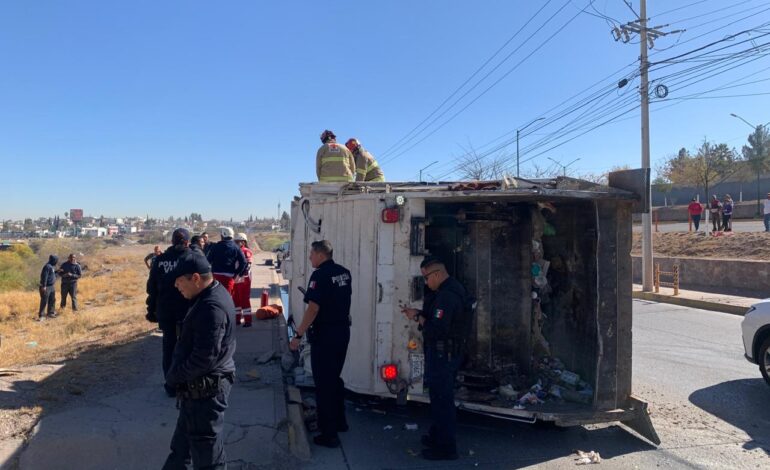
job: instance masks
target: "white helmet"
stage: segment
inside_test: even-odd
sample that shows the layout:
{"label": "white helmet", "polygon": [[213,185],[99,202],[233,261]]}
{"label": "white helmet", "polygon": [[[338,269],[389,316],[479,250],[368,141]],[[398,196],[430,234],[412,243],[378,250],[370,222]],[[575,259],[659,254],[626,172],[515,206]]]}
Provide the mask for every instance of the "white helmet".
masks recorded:
{"label": "white helmet", "polygon": [[234,241],[243,241],[247,242],[248,240],[247,236],[245,233],[241,232],[235,236]]}
{"label": "white helmet", "polygon": [[221,236],[223,239],[228,238],[233,238],[234,234],[234,233],[233,229],[229,227],[223,226],[224,227],[220,227],[220,232]]}

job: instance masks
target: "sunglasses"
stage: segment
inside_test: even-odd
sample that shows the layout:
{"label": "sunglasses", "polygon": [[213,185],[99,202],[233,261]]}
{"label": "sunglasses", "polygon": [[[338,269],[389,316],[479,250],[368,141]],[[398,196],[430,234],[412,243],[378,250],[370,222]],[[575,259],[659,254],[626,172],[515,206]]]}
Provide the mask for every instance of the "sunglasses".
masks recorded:
{"label": "sunglasses", "polygon": [[425,281],[427,281],[431,275],[438,272],[440,270],[434,270],[422,276]]}

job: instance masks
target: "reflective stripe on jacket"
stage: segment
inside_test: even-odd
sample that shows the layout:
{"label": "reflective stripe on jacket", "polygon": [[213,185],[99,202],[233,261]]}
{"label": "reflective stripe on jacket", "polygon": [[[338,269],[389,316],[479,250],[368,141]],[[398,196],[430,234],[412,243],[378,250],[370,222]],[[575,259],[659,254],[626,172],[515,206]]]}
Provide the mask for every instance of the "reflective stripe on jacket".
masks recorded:
{"label": "reflective stripe on jacket", "polygon": [[345,146],[333,142],[325,144],[318,149],[316,161],[316,171],[319,182],[349,182],[355,180],[355,162],[353,156]]}
{"label": "reflective stripe on jacket", "polygon": [[385,182],[384,174],[379,166],[377,162],[371,154],[360,146],[359,146],[355,153],[356,173],[356,181],[371,182]]}

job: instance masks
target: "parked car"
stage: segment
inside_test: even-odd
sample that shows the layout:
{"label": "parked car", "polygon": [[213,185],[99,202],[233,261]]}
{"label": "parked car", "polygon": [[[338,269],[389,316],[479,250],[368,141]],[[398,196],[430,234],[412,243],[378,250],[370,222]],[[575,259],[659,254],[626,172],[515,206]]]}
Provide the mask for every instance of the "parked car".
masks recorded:
{"label": "parked car", "polygon": [[765,381],[770,385],[770,299],[766,299],[750,307],[745,315],[741,325],[742,329],[742,334],[745,351],[745,357],[751,362],[758,365],[761,373]]}

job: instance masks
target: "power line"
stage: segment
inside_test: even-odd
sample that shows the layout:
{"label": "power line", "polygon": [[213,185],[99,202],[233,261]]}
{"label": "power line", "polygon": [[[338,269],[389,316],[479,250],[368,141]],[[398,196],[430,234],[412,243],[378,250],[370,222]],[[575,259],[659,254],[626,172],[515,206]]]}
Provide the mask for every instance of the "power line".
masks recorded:
{"label": "power line", "polygon": [[479,67],[456,89],[437,107],[424,119],[416,126],[412,129],[403,137],[386,149],[381,155],[383,157],[388,153],[401,141],[407,138],[420,127],[437,112],[452,98],[462,89],[502,51],[506,47],[548,6],[554,0],[548,0],[536,13],[527,20],[521,28],[520,28],[510,37]]}

